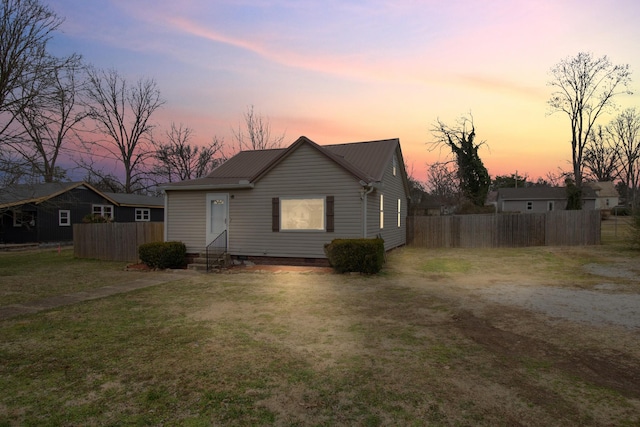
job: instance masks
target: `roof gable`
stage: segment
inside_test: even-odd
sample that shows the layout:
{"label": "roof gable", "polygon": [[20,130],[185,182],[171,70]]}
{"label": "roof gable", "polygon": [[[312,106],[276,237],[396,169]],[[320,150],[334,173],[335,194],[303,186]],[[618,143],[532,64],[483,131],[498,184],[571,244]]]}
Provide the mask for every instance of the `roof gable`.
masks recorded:
{"label": "roof gable", "polygon": [[83,187],[94,192],[107,199],[113,202],[113,200],[106,196],[98,190],[85,182],[81,181],[79,182],[26,184],[15,185],[0,190],[0,207],[8,207],[22,205],[29,203],[38,204],[72,190],[76,188]]}
{"label": "roof gable", "polygon": [[4,208],[32,203],[37,204],[44,202],[74,189],[79,188],[84,188],[97,194],[111,203],[118,206],[128,206],[163,207],[164,203],[163,198],[144,196],[129,194],[110,193],[102,192],[84,181],[77,182],[55,183],[24,184],[16,185],[11,187],[0,189],[0,208]]}
{"label": "roof gable", "polygon": [[288,158],[291,154],[304,145],[312,148],[320,154],[335,163],[359,181],[369,184],[382,181],[387,167],[390,163],[395,153],[398,153],[398,165],[408,195],[409,187],[398,138],[377,141],[359,142],[320,146],[306,137],[302,136],[287,148],[263,150],[253,150],[240,152],[212,171],[207,177],[167,184],[161,187],[168,190],[179,189],[228,188],[239,186],[251,186]]}
{"label": "roof gable", "polygon": [[340,166],[356,178],[367,182],[372,181],[372,177],[365,172],[361,170],[341,156],[328,149],[317,144],[304,136],[301,136],[297,141],[280,153],[269,163],[256,174],[249,179],[250,182],[256,182],[288,157],[303,145],[308,145]]}

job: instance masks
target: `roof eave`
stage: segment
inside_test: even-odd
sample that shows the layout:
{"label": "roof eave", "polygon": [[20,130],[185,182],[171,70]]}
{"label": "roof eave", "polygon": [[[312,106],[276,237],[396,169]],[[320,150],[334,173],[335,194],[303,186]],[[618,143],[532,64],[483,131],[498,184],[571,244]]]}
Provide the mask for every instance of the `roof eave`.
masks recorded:
{"label": "roof eave", "polygon": [[223,190],[246,189],[250,189],[254,188],[254,183],[238,183],[236,184],[207,184],[185,185],[177,186],[179,185],[167,185],[159,186],[158,188],[164,191],[187,190],[193,191],[196,190]]}

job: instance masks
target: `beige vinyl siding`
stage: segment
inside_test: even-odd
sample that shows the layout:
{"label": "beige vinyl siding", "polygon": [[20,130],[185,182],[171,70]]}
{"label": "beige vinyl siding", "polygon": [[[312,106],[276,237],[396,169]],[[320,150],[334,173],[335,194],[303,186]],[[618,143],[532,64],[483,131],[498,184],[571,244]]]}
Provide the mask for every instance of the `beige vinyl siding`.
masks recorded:
{"label": "beige vinyl siding", "polygon": [[[399,164],[395,177],[393,174],[393,160],[390,160],[385,170],[382,189],[374,192],[369,195],[369,209],[373,209],[373,213],[369,212],[368,215],[373,223],[368,226],[369,233],[368,237],[374,237],[380,233],[385,242],[385,249],[387,250],[406,244],[407,195],[405,189],[402,174],[398,173],[400,168]],[[384,195],[384,228],[380,230],[379,221],[380,205],[379,207],[380,192]],[[401,199],[401,227],[397,227],[398,217],[397,212],[398,200]],[[399,163],[401,158],[396,149],[396,157]]]}
{"label": "beige vinyl siding", "polygon": [[206,242],[206,191],[166,191],[168,213],[172,214],[167,218],[166,233],[166,240],[170,241],[174,240],[181,241],[187,246],[187,252],[192,253],[198,253],[205,250]]}
{"label": "beige vinyl siding", "polygon": [[[356,238],[362,236],[362,205],[358,180],[342,168],[310,146],[302,145],[276,167],[258,181],[253,189],[233,192],[230,200],[229,251],[232,255],[319,258],[325,258],[324,245],[335,238]],[[273,232],[271,210],[273,197],[325,197],[335,196],[335,231],[285,231]]]}

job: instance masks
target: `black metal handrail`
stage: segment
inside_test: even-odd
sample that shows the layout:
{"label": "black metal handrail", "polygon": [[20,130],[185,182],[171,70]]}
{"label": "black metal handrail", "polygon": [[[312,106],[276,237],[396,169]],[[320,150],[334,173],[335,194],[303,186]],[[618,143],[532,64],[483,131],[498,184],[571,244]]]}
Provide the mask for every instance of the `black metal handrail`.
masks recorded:
{"label": "black metal handrail", "polygon": [[212,257],[219,257],[227,252],[227,230],[225,230],[217,236],[213,241],[206,246],[206,271],[209,272],[211,265],[211,261],[210,261]]}

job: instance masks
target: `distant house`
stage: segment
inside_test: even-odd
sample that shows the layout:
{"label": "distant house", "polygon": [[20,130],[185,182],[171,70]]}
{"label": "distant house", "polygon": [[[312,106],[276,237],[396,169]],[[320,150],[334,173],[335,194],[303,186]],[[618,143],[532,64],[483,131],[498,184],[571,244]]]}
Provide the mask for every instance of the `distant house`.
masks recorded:
{"label": "distant house", "polygon": [[215,239],[224,239],[227,253],[234,258],[295,258],[313,262],[325,258],[324,245],[336,238],[370,238],[382,236],[386,250],[406,244],[406,220],[408,205],[409,187],[400,145],[399,139],[321,146],[303,136],[286,149],[243,151],[227,161],[206,177],[162,186],[166,196],[165,239],[185,242],[188,253],[200,253]]}
{"label": "distant house", "polygon": [[619,196],[614,183],[610,181],[604,182],[591,182],[585,183],[585,186],[590,188],[595,194],[595,209],[599,209],[604,210],[611,209],[619,204]]}
{"label": "distant house", "polygon": [[162,221],[164,216],[164,201],[162,197],[151,197],[125,194],[105,193],[84,182],[70,182],[66,183],[49,183],[26,185],[16,185],[11,187],[0,189],[0,243],[64,242],[73,240],[73,224],[80,223],[87,215],[92,214],[108,217],[114,222],[155,221]]}
{"label": "distant house", "polygon": [[[524,188],[502,188],[497,190],[497,206],[499,212],[544,212],[558,210],[565,210],[567,203],[566,187],[526,187]],[[612,182],[597,183],[593,182],[584,184],[582,196],[583,209],[608,209],[618,204],[618,196]]]}

